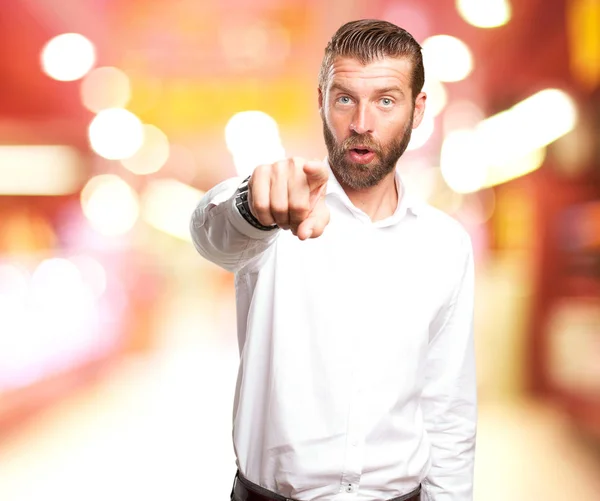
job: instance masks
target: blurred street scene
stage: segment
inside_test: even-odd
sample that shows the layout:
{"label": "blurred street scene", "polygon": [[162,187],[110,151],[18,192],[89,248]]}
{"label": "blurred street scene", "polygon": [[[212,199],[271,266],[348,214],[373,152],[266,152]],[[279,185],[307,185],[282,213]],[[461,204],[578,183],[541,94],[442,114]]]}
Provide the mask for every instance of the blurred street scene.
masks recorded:
{"label": "blurred street scene", "polygon": [[230,427],[238,361],[233,276],[202,259],[194,250],[188,233],[189,217],[203,193],[225,178],[248,175],[256,165],[289,156],[323,158],[326,152],[317,105],[317,76],[325,44],[341,23],[358,18],[381,18],[405,27],[424,47],[427,111],[398,167],[414,193],[458,219],[471,234],[476,254],[476,330],[480,415],[475,485],[476,501],[600,499],[600,0],[208,0],[0,0],[0,501],[200,500],[228,499],[235,469]]}

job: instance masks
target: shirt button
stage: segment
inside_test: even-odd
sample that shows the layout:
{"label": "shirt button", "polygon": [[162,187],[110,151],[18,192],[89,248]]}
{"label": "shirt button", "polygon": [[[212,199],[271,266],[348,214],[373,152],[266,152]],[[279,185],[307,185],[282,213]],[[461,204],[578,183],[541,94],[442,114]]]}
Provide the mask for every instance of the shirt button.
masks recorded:
{"label": "shirt button", "polygon": [[348,484],[346,488],[346,491],[350,493],[350,491],[351,493],[353,489],[351,484]]}

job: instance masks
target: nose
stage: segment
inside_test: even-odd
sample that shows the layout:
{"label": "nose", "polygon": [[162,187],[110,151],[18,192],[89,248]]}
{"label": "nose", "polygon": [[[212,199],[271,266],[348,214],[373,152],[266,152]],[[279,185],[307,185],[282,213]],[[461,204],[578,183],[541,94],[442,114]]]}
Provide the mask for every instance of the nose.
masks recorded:
{"label": "nose", "polygon": [[373,133],[373,118],[368,108],[368,104],[362,104],[357,107],[355,115],[351,124],[350,129],[357,134]]}

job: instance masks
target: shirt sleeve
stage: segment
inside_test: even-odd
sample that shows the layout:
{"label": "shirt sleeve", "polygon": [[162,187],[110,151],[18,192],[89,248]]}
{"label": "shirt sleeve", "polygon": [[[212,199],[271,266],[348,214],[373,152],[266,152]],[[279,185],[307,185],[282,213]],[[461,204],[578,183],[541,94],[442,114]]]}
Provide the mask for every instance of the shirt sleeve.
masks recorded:
{"label": "shirt sleeve", "polygon": [[242,217],[235,205],[235,194],[243,179],[239,178],[231,178],[219,184],[209,191],[200,201],[191,217],[190,226],[191,237],[195,248],[203,257],[229,271],[238,272],[244,268],[253,264],[257,264],[279,235],[280,229],[265,231],[255,228]]}
{"label": "shirt sleeve", "polygon": [[473,501],[473,479],[477,418],[477,400],[473,329],[474,273],[473,253],[470,239],[465,232],[461,252],[457,262],[458,278],[447,303],[440,311],[431,326],[429,347],[425,372],[425,383],[422,395],[422,407],[425,425],[431,445],[431,468],[423,482],[424,501]]}

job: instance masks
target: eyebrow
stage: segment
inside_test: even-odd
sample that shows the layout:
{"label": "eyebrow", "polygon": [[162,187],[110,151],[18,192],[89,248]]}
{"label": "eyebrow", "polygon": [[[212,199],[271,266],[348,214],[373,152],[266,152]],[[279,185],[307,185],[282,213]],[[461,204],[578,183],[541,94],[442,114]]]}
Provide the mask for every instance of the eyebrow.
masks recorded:
{"label": "eyebrow", "polygon": [[400,87],[396,86],[392,86],[381,89],[380,88],[377,92],[380,94],[384,94],[394,92],[396,92],[404,96],[404,92],[403,91]]}
{"label": "eyebrow", "polygon": [[[376,89],[375,93],[380,94],[384,94],[393,92],[397,92],[402,96],[404,96],[404,93],[400,87],[396,86],[391,86],[380,89]],[[355,93],[349,89],[338,83],[333,83],[329,91],[336,91],[334,90],[340,91],[347,94],[353,95]]]}

